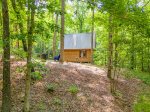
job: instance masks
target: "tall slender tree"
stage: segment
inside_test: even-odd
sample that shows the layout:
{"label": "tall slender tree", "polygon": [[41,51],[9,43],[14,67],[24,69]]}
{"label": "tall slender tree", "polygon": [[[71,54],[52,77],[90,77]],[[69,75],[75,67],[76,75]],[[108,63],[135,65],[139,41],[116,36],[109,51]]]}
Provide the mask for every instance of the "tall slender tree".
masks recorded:
{"label": "tall slender tree", "polygon": [[35,5],[35,0],[33,0],[31,3],[30,0],[28,0],[28,25],[27,23],[28,31],[28,37],[27,42],[28,40],[28,45],[27,60],[27,68],[26,81],[25,94],[24,101],[25,99],[24,106],[24,112],[29,112],[30,110],[30,90],[31,74],[32,64],[31,60],[32,56],[32,50],[33,38],[34,22],[35,8],[34,3]]}
{"label": "tall slender tree", "polygon": [[94,32],[94,14],[95,16],[94,9],[95,9],[94,6],[95,8],[94,3],[95,0],[93,0],[93,4],[91,10],[92,8],[92,20],[91,18],[92,22],[92,26],[91,31],[92,32],[91,39],[91,62],[93,65],[93,46]]}
{"label": "tall slender tree", "polygon": [[[150,35],[148,38],[148,56],[150,56]],[[148,64],[147,69],[149,70],[147,70],[150,74],[150,58],[148,58],[148,62],[147,60]]]}
{"label": "tall slender tree", "polygon": [[10,37],[9,24],[9,18],[8,5],[8,1],[6,0],[2,0],[2,9],[3,25],[3,83],[2,98],[2,112],[10,112],[11,110],[11,89],[10,74],[10,39],[9,35]]}
{"label": "tall slender tree", "polygon": [[65,0],[61,0],[61,27],[60,40],[60,62],[63,62],[64,46],[64,33],[65,19]]}
{"label": "tall slender tree", "polygon": [[113,20],[113,17],[111,13],[109,16],[109,30],[108,43],[108,68],[107,77],[111,79],[112,78],[111,74],[112,76],[112,72],[113,62],[112,64],[113,56],[113,22],[112,24]]}
{"label": "tall slender tree", "polygon": [[133,31],[131,39],[131,69],[135,69],[135,36]]}
{"label": "tall slender tree", "polygon": [[[56,54],[56,40],[57,32],[57,28],[55,26],[54,30],[53,43],[53,58]],[[56,14],[56,22],[55,23],[57,27],[58,24],[58,14]]]}

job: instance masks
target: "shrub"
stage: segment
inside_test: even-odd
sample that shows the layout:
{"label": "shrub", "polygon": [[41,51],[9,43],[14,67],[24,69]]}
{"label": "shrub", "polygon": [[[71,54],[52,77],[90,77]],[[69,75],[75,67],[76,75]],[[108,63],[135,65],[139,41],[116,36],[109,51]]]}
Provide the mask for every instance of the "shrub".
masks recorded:
{"label": "shrub", "polygon": [[37,72],[32,72],[31,75],[31,79],[36,80],[41,80],[42,78],[42,74],[41,76],[40,72],[35,71]]}
{"label": "shrub", "polygon": [[57,87],[57,84],[53,83],[48,84],[46,85],[47,91],[47,92],[51,93],[55,91]]}
{"label": "shrub", "polygon": [[73,94],[77,94],[79,91],[78,87],[75,85],[71,85],[68,89],[69,92]]}
{"label": "shrub", "polygon": [[33,61],[32,63],[32,67],[37,71],[39,71],[42,75],[43,73],[43,75],[47,73],[47,68],[46,68],[44,63],[40,62]]}
{"label": "shrub", "polygon": [[61,99],[59,98],[54,98],[53,101],[52,101],[54,105],[61,105],[62,103]]}
{"label": "shrub", "polygon": [[46,104],[42,102],[41,102],[37,105],[38,107],[38,109],[42,111],[46,110]]}

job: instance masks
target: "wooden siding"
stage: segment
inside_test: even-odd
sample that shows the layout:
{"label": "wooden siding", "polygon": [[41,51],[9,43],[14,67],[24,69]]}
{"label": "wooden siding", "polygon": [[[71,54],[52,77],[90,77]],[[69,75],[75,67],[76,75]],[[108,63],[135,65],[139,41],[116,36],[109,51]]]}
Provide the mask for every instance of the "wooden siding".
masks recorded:
{"label": "wooden siding", "polygon": [[74,50],[69,49],[68,50],[64,50],[64,61],[69,62],[91,62],[91,50],[89,49],[84,49],[82,50],[86,50],[87,54],[86,57],[80,57],[80,51],[83,49],[76,50],[72,49]]}

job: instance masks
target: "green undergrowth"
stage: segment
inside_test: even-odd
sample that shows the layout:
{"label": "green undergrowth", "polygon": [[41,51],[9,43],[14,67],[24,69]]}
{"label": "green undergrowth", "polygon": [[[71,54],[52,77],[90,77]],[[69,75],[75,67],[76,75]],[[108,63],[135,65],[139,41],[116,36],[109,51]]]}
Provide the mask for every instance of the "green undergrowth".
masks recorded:
{"label": "green undergrowth", "polygon": [[41,80],[43,77],[44,76],[47,74],[47,67],[46,69],[45,64],[40,61],[32,60],[32,64],[31,65],[33,70],[31,74],[31,79],[36,80]]}
{"label": "green undergrowth", "polygon": [[51,93],[55,91],[58,87],[58,84],[52,83],[50,83],[46,85],[47,92]]}
{"label": "green undergrowth", "polygon": [[125,75],[127,78],[135,78],[139,79],[145,84],[146,84],[150,86],[150,73],[138,71],[127,71]]}
{"label": "green undergrowth", "polygon": [[36,80],[41,80],[42,78],[42,76],[40,72],[36,71],[34,72],[32,72],[31,75],[31,79]]}
{"label": "green undergrowth", "polygon": [[128,71],[125,73],[125,77],[128,78],[136,78],[141,80],[143,82],[139,85],[140,91],[141,92],[139,92],[134,104],[133,109],[134,112],[150,112],[150,74],[145,72],[137,71]]}
{"label": "green undergrowth", "polygon": [[146,92],[144,91],[140,94],[139,95],[136,101],[135,102],[134,107],[133,105],[134,111],[135,112],[150,112],[150,92]]}
{"label": "green undergrowth", "polygon": [[77,94],[79,92],[79,88],[75,85],[71,85],[68,89],[68,93],[69,92],[72,94]]}

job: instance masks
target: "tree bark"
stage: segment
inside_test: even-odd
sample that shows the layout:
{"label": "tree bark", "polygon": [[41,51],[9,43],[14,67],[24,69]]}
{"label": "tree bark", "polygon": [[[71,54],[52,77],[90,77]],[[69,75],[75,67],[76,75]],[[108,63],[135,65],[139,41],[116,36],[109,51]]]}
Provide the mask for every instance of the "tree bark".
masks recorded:
{"label": "tree bark", "polygon": [[107,66],[107,61],[108,63],[107,58],[108,60],[107,55],[107,51],[104,51],[104,65]]}
{"label": "tree bark", "polygon": [[[16,14],[16,17],[19,22],[20,33],[23,34],[24,34],[23,22],[21,16],[20,12],[19,11],[16,6],[16,1],[15,0],[11,0],[12,5],[13,9]],[[27,46],[26,39],[24,38],[22,38],[22,43],[24,51],[27,52]]]}
{"label": "tree bark", "polygon": [[112,70],[113,64],[112,66],[113,54],[113,40],[112,42],[113,34],[113,24],[112,23],[113,19],[111,14],[110,13],[109,20],[109,32],[108,43],[109,41],[108,45],[109,43],[108,47],[109,45],[108,50],[108,68],[107,77],[111,79],[112,77]]}
{"label": "tree bark", "polygon": [[117,69],[118,65],[117,67],[118,63],[118,52],[117,47],[118,49],[118,43],[116,41],[115,46],[115,52],[114,56],[115,54],[114,67],[114,71],[111,81],[111,93],[115,94],[116,92],[116,81]]}
{"label": "tree bark", "polygon": [[131,67],[129,68],[134,69],[135,67],[135,38],[133,33],[131,40]]}
{"label": "tree bark", "polygon": [[92,29],[91,42],[91,64],[95,63],[93,61],[93,45],[94,33],[94,7],[93,5],[92,12]]}
{"label": "tree bark", "polygon": [[[0,10],[0,26],[1,24],[0,29],[1,29],[3,24],[2,21],[3,21],[2,18],[2,12]],[[2,7],[0,4],[0,9]]]}
{"label": "tree bark", "polygon": [[141,56],[141,71],[144,71],[144,52],[142,47]]}
{"label": "tree bark", "polygon": [[63,63],[64,47],[64,31],[65,19],[65,15],[64,17],[65,13],[65,0],[61,0],[61,12],[62,10],[61,19],[61,27],[60,40],[60,62]]}
{"label": "tree bark", "polygon": [[[35,13],[34,4],[35,1],[33,0],[32,3],[32,4],[31,8],[30,8],[28,4],[28,7],[28,11],[30,14],[30,9],[31,9],[31,18],[30,15],[28,15],[28,40],[27,38],[28,42],[28,46],[27,59],[27,69],[26,80],[25,85],[26,83],[25,91],[25,95],[24,102],[25,100],[24,105],[24,112],[29,112],[30,110],[30,90],[31,74],[32,64],[31,60],[32,56],[32,46],[33,38],[34,22],[34,17]],[[28,3],[29,5],[30,4],[29,0],[28,1]]]}
{"label": "tree bark", "polygon": [[9,35],[10,37],[9,24],[9,20],[8,5],[7,0],[2,0],[2,9],[3,25],[3,83],[2,98],[2,112],[10,112],[11,110],[11,89],[10,74],[10,39]]}
{"label": "tree bark", "polygon": [[118,43],[116,41],[115,46],[115,54],[114,67],[117,68],[118,66],[118,49],[117,51],[118,47]]}
{"label": "tree bark", "polygon": [[[54,28],[54,32],[53,41],[53,58],[56,54],[56,40],[57,32],[56,28]],[[56,14],[56,27],[58,24],[58,14]]]}
{"label": "tree bark", "polygon": [[[148,37],[148,57],[150,56],[150,37]],[[147,69],[150,74],[150,58],[149,57],[147,62],[148,62],[148,64]]]}

